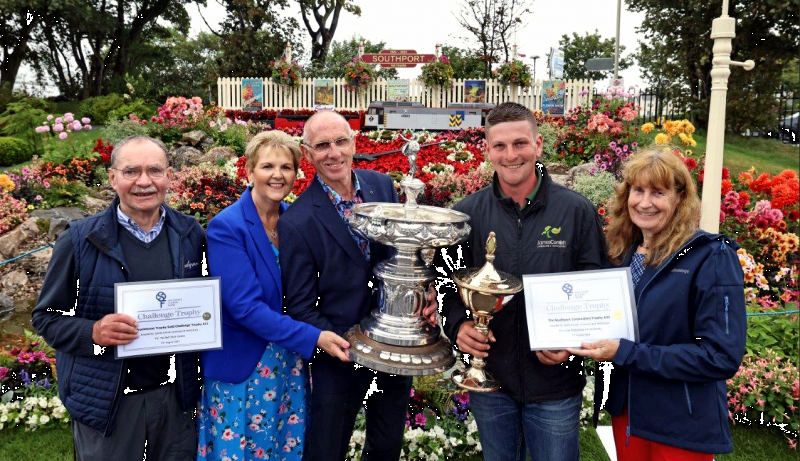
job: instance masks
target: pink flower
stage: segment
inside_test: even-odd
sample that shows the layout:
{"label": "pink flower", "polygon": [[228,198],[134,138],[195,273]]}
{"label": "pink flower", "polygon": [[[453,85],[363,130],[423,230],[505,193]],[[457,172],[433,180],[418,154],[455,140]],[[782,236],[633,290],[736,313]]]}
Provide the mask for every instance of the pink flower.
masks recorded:
{"label": "pink flower", "polygon": [[73,122],[72,123],[72,127],[73,131],[80,131],[82,128],[82,126],[80,122],[79,121],[75,121]]}
{"label": "pink flower", "polygon": [[285,403],[281,403],[280,407],[279,408],[278,414],[282,414],[286,413],[287,409],[287,407]]}
{"label": "pink flower", "polygon": [[47,118],[48,121],[52,121],[54,117],[52,116],[54,115],[48,115]]}
{"label": "pink flower", "polygon": [[253,453],[255,457],[260,459],[264,457],[265,451],[261,448],[257,448]]}
{"label": "pink flower", "polygon": [[54,122],[56,123],[54,124],[62,124],[63,122],[63,118],[61,117],[57,117]]}
{"label": "pink flower", "polygon": [[215,419],[217,418],[218,414],[218,410],[216,406],[212,406],[209,408],[209,412],[212,418]]}
{"label": "pink flower", "polygon": [[293,425],[298,423],[299,421],[300,423],[300,418],[295,414],[294,413],[287,419],[288,424]]}
{"label": "pink flower", "polygon": [[287,445],[285,444],[283,447],[283,451],[286,452],[290,452],[291,450],[291,448]]}
{"label": "pink flower", "polygon": [[415,423],[419,426],[425,426],[427,422],[427,420],[425,416],[421,413],[420,413],[415,416]]}
{"label": "pink flower", "polygon": [[64,130],[64,126],[61,122],[57,123],[53,126],[53,131],[58,132],[63,132]]}
{"label": "pink flower", "polygon": [[8,373],[9,369],[8,367],[0,367],[0,379],[4,378]]}
{"label": "pink flower", "polygon": [[35,132],[38,133],[44,133],[50,131],[50,127],[46,126],[39,126],[35,128]]}
{"label": "pink flower", "polygon": [[69,112],[64,114],[64,120],[69,123],[71,123],[74,119],[74,115],[71,113]]}
{"label": "pink flower", "polygon": [[251,423],[249,426],[249,428],[253,431],[257,431],[259,429],[259,425],[254,423]]}
{"label": "pink flower", "polygon": [[232,430],[230,428],[226,428],[228,429],[225,429],[221,437],[223,441],[224,440],[227,441],[232,440],[234,434]]}
{"label": "pink flower", "polygon": [[61,132],[59,135],[59,137],[61,140],[65,140],[68,136],[69,135],[65,132]]}
{"label": "pink flower", "polygon": [[22,352],[17,357],[19,362],[25,364],[33,362],[35,358],[32,353],[28,352]]}
{"label": "pink flower", "polygon": [[84,117],[80,119],[83,124],[89,124],[91,120],[89,118],[85,117]]}
{"label": "pink flower", "polygon": [[262,415],[258,414],[257,414],[253,416],[251,420],[255,423],[260,423],[263,419]]}

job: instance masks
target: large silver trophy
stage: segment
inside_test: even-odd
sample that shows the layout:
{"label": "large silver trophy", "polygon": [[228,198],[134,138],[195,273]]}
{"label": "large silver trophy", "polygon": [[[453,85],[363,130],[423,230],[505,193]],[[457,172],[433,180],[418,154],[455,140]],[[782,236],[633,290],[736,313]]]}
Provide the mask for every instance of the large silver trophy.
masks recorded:
{"label": "large silver trophy", "polygon": [[[495,258],[494,254],[497,246],[495,233],[490,231],[486,244],[486,262],[483,267],[461,269],[452,274],[463,302],[471,311],[475,320],[475,329],[487,337],[489,331],[488,326],[493,313],[500,311],[505,303],[515,294],[522,290],[522,282],[516,277],[510,274],[496,270],[493,263]],[[451,379],[460,387],[477,392],[491,392],[500,389],[500,383],[485,370],[485,359],[478,357],[472,357],[471,366],[464,371],[453,373]]]}
{"label": "large silver trophy", "polygon": [[400,182],[406,197],[406,203],[363,203],[355,206],[348,224],[358,233],[367,239],[394,247],[398,251],[394,257],[377,265],[373,271],[380,282],[378,307],[365,319],[345,333],[344,338],[351,343],[349,356],[357,363],[375,370],[393,374],[412,376],[437,374],[448,369],[456,362],[451,343],[441,334],[438,326],[432,326],[422,318],[421,313],[426,304],[429,285],[436,278],[435,271],[430,267],[436,248],[455,244],[466,238],[470,230],[467,215],[453,210],[417,204],[417,197],[424,189],[424,183],[414,177],[416,170],[416,154],[419,149],[418,141],[404,138],[407,142],[402,151],[409,159],[411,166],[410,177]]}

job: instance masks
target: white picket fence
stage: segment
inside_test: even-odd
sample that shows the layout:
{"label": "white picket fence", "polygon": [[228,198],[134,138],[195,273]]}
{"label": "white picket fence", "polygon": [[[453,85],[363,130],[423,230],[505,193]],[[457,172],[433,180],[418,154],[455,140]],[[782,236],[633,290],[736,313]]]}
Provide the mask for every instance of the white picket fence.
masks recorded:
{"label": "white picket fence", "polygon": [[[265,78],[263,82],[264,103],[263,108],[272,110],[287,109],[313,109],[313,78],[302,78],[300,87],[295,89],[286,88]],[[537,79],[531,87],[503,86],[498,80],[486,80],[486,102],[497,104],[509,101],[517,102],[533,110],[541,110],[542,81]],[[340,110],[366,110],[371,101],[387,101],[387,79],[378,79],[364,92],[353,92],[345,90],[345,79],[333,79],[334,83],[335,109]],[[426,88],[420,80],[410,79],[409,84],[409,100],[423,103],[427,107],[442,108],[453,102],[464,102],[465,79],[454,79],[452,88],[448,90]],[[242,78],[219,78],[217,82],[218,92],[218,105],[225,109],[242,109]],[[586,105],[595,85],[592,80],[567,80],[565,92],[565,108],[569,109],[579,105]],[[580,95],[583,90],[589,95]]]}

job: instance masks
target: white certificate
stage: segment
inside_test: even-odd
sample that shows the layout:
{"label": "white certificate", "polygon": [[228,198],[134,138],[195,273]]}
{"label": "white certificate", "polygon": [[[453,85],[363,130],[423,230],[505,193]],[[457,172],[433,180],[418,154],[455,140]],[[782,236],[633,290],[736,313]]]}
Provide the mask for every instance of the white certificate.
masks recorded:
{"label": "white certificate", "polygon": [[220,305],[220,281],[218,277],[180,279],[144,282],[115,283],[115,309],[117,313],[127,314],[138,321],[139,337],[129,344],[116,347],[116,358],[216,349],[222,348]]}
{"label": "white certificate", "polygon": [[604,339],[627,339],[638,342],[638,323],[631,279],[630,268],[613,269],[523,276],[528,329],[531,350],[580,348],[581,342],[592,342]]}

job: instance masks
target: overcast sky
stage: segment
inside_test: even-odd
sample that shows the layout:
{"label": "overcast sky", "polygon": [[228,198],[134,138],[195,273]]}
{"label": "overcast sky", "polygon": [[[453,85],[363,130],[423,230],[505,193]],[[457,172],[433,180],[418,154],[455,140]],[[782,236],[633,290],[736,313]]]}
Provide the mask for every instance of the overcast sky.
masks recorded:
{"label": "overcast sky", "polygon": [[[358,34],[373,42],[385,42],[388,49],[412,49],[420,53],[434,53],[436,43],[444,44],[466,48],[470,46],[461,39],[466,31],[459,25],[455,16],[464,0],[355,0],[362,12],[360,17],[342,11],[334,40],[344,40]],[[596,28],[603,38],[615,38],[617,0],[534,0],[532,7],[533,12],[522,19],[527,25],[516,32],[516,40],[519,53],[524,54],[530,65],[532,56],[541,56],[536,62],[536,77],[540,79],[547,77],[546,56],[550,48],[557,46],[561,36],[565,34],[593,32]],[[626,55],[636,50],[638,37],[635,28],[640,25],[643,15],[626,11],[623,3],[620,25],[620,43],[626,47]],[[202,9],[203,15],[212,27],[216,27],[225,15],[225,10],[214,0],[208,0],[208,6]],[[192,17],[192,33],[208,29],[199,16],[197,6],[192,6],[187,9]],[[621,72],[626,84],[640,84],[639,69],[635,66]],[[306,48],[310,53],[310,39],[304,27],[297,6],[289,10],[301,23]],[[420,73],[419,67],[408,69],[398,69],[401,78],[416,78]]]}

